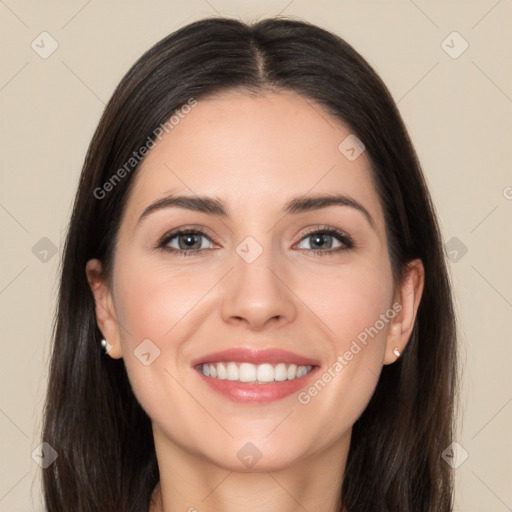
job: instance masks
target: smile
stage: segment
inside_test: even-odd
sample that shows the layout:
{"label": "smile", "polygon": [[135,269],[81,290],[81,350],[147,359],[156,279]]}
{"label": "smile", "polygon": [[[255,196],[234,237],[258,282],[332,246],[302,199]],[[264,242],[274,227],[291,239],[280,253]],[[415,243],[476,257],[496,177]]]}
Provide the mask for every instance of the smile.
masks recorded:
{"label": "smile", "polygon": [[309,358],[292,352],[279,349],[265,348],[232,348],[222,351],[208,354],[194,360],[192,364],[201,380],[218,396],[222,396],[233,402],[244,403],[265,403],[280,400],[304,389],[320,369],[320,362],[316,359]]}
{"label": "smile", "polygon": [[245,362],[219,362],[208,364],[209,363],[202,364],[201,369],[204,376],[221,380],[238,381],[238,382],[263,384],[264,383],[281,382],[288,380],[294,380],[305,376],[312,370],[313,366],[309,365],[305,366],[298,366],[294,364],[279,363],[277,364],[265,363],[257,365]]}

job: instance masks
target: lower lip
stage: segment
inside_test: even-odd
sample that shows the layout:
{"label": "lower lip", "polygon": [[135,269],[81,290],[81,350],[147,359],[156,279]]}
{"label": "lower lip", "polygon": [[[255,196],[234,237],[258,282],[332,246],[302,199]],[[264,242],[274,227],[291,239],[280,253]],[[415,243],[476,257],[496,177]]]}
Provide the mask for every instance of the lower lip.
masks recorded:
{"label": "lower lip", "polygon": [[238,381],[234,381],[205,376],[200,369],[197,372],[204,382],[217,392],[223,395],[230,400],[239,403],[263,403],[276,401],[298,392],[305,388],[312,375],[316,374],[319,367],[315,366],[308,374],[302,377],[291,380],[261,384],[245,383]]}

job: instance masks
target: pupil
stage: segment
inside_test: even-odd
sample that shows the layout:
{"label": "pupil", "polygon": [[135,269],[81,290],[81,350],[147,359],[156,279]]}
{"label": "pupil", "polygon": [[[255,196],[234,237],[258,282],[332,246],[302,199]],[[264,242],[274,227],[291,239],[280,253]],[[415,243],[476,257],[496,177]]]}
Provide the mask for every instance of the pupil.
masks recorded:
{"label": "pupil", "polygon": [[181,236],[184,241],[185,239],[185,245],[180,244],[180,248],[190,248],[194,245],[197,244],[197,235],[193,234],[185,234]]}
{"label": "pupil", "polygon": [[317,234],[313,236],[314,244],[319,246],[322,247],[326,247],[331,248],[332,244],[332,240],[330,240],[331,244],[325,241],[325,237],[329,237],[332,235],[326,234]]}

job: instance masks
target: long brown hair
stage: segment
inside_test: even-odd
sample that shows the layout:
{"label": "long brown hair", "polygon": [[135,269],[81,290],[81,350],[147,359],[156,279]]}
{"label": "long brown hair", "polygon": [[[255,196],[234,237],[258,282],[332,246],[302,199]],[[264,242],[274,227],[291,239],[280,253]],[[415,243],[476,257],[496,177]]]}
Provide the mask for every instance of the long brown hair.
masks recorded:
{"label": "long brown hair", "polygon": [[328,113],[347,124],[365,146],[372,165],[372,174],[384,210],[391,263],[397,281],[412,258],[421,258],[425,269],[425,285],[412,336],[399,361],[384,367],[374,395],[354,426],[339,504],[352,512],[449,512],[452,508],[452,471],[440,454],[452,441],[456,376],[456,330],[451,292],[439,228],[420,165],[394,101],[378,75],[360,55],[340,37],[306,22],[279,17],[248,24],[233,19],[211,18],[191,23],[158,42],[133,65],[116,89],[103,114],[86,155],[64,249],[42,438],[58,452],[57,460],[43,472],[44,499],[48,512],[146,512],[159,475],[150,421],[133,394],[122,359],[114,360],[102,354],[93,300],[84,269],[88,259],[99,258],[108,277],[121,216],[138,165],[134,165],[104,196],[97,191],[155,134],[155,130],[186,102],[233,88],[259,95],[268,90],[294,91],[324,107]]}

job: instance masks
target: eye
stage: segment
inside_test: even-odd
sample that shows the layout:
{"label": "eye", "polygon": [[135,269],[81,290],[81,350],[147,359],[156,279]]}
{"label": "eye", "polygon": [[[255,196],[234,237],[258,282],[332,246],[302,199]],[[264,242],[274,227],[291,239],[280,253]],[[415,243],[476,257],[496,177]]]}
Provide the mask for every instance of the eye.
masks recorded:
{"label": "eye", "polygon": [[341,251],[353,248],[354,244],[349,236],[336,228],[326,227],[309,232],[302,239],[301,243],[306,240],[310,239],[309,247],[298,247],[309,251],[313,251],[322,256],[328,253],[337,253]]}
{"label": "eye", "polygon": [[[208,249],[212,249],[213,243],[207,233],[200,229],[196,228],[180,228],[164,235],[158,244],[157,247],[180,256],[203,255]],[[336,253],[353,248],[354,244],[351,238],[346,234],[340,230],[330,227],[317,228],[313,231],[311,231],[304,236],[298,246],[308,239],[310,239],[310,247],[297,247],[300,249],[311,251],[316,255],[321,256],[328,254]],[[203,244],[204,238],[210,241],[210,247]]]}
{"label": "eye", "polygon": [[199,229],[179,229],[165,235],[159,243],[158,247],[177,254],[180,256],[186,256],[201,253],[210,247],[205,247],[203,244],[203,239],[207,239],[211,241],[206,233]]}

